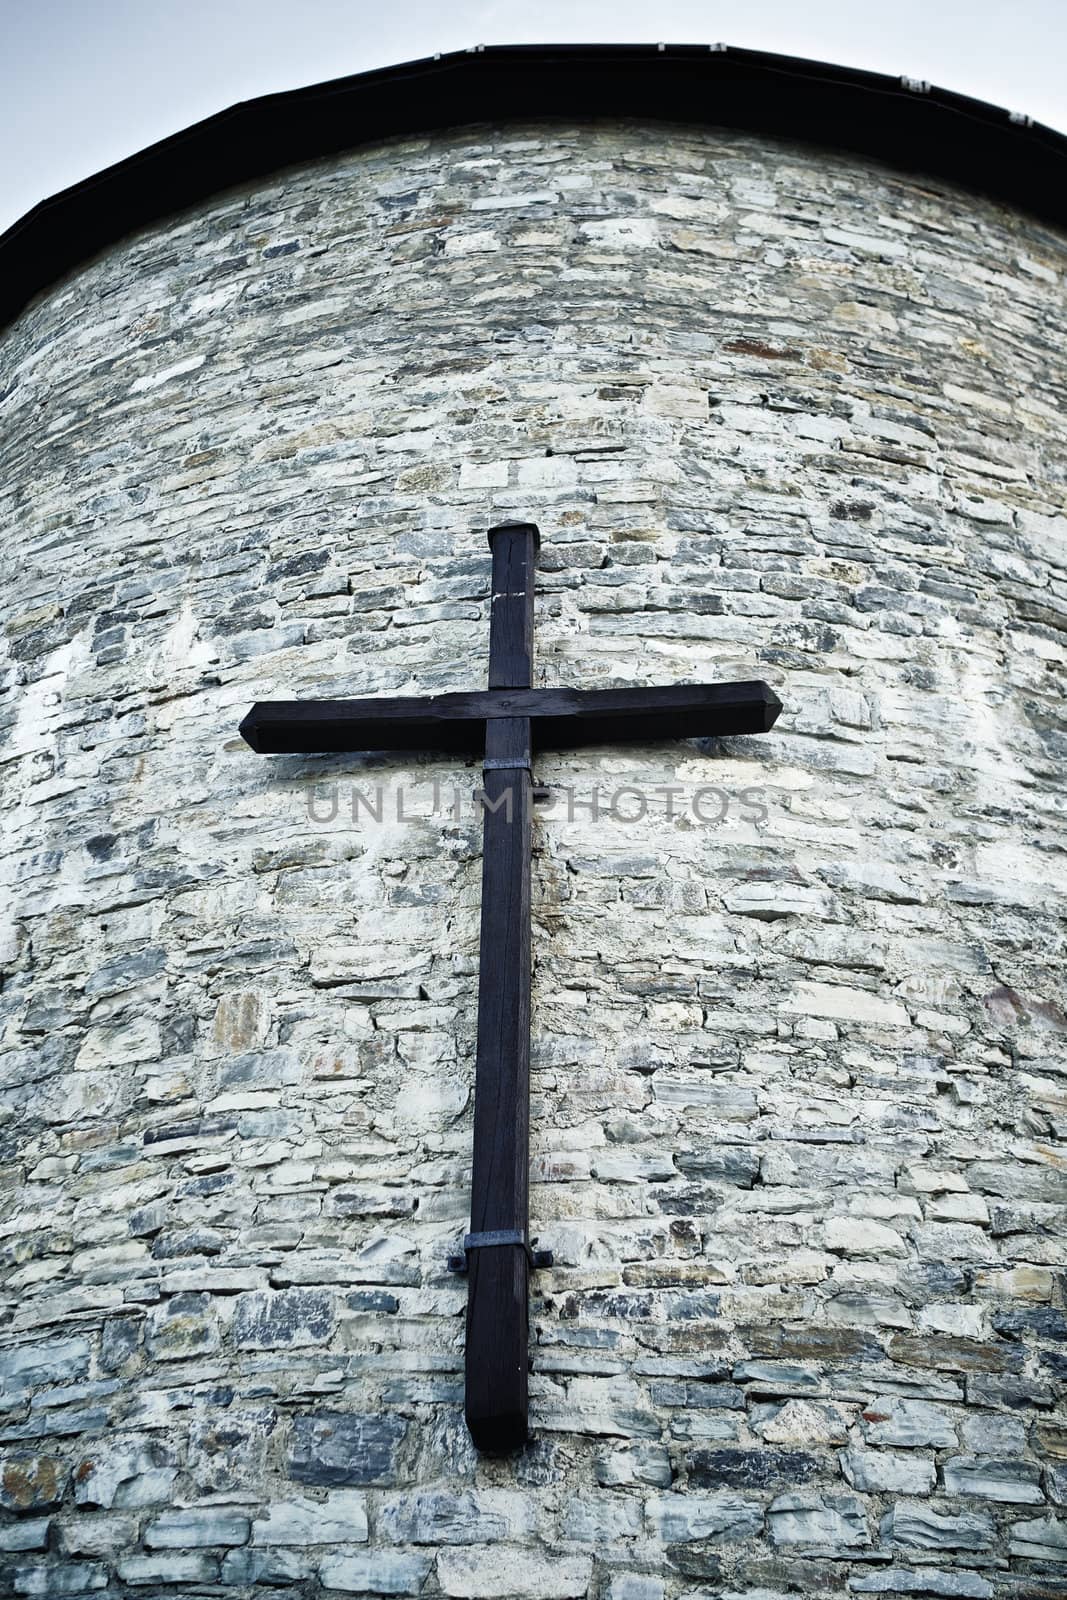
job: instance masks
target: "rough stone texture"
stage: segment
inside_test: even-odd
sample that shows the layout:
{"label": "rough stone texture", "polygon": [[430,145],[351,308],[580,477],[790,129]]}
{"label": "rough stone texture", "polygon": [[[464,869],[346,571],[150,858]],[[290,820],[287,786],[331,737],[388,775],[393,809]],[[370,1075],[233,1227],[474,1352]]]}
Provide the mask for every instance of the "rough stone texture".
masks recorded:
{"label": "rough stone texture", "polygon": [[[1067,643],[1064,240],[986,201],[839,156],[704,130],[605,125],[460,130],[296,168],[127,240],[34,304],[0,340],[0,772],[0,1215],[0,1591],[17,1595],[513,1595],[630,1600],[852,1593],[1044,1598],[1064,1583],[1067,1427],[1056,1409],[1065,1366],[1064,665]],[[533,1222],[558,1264],[536,1278],[533,1305],[532,1445],[514,1462],[478,1461],[461,1423],[463,1286],[443,1266],[467,1220],[480,836],[475,761],[256,758],[235,733],[254,698],[449,690],[484,682],[489,523],[512,515],[539,521],[538,679],[589,686],[765,676],[787,705],[771,737],[541,758],[534,889]]]}

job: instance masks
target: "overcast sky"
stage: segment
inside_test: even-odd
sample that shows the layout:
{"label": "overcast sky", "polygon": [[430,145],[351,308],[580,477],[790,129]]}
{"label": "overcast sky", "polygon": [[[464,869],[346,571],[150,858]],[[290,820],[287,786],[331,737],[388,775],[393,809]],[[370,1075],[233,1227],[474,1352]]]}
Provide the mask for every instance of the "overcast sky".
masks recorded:
{"label": "overcast sky", "polygon": [[396,0],[366,4],[359,0],[0,0],[0,231],[40,199],[235,101],[476,43],[541,42],[724,42],[923,79],[1018,110],[1067,131],[1067,86],[1064,75],[1067,5],[1063,0],[751,0],[743,4],[688,0],[524,0]]}

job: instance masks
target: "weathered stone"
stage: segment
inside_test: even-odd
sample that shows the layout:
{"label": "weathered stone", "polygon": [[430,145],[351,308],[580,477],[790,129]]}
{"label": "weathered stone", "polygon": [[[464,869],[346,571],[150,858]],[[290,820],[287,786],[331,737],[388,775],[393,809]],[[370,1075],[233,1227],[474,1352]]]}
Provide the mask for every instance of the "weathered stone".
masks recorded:
{"label": "weathered stone", "polygon": [[882,1396],[865,1404],[859,1418],[865,1440],[871,1444],[915,1448],[931,1447],[936,1448],[955,1447],[958,1443],[956,1430],[944,1409],[923,1400],[914,1400],[891,1396]]}
{"label": "weathered stone", "polygon": [[175,1361],[211,1353],[219,1347],[220,1341],[216,1309],[210,1295],[206,1293],[178,1293],[151,1313],[146,1341],[149,1353],[155,1361]]}
{"label": "weathered stone", "polygon": [[125,1583],[137,1587],[155,1584],[173,1585],[213,1583],[218,1576],[219,1564],[216,1558],[201,1552],[193,1553],[125,1556],[116,1563],[119,1578]]}
{"label": "weathered stone", "polygon": [[421,1491],[387,1501],[379,1508],[378,1529],[383,1538],[402,1544],[486,1544],[505,1539],[508,1535],[512,1508],[497,1495],[481,1493],[450,1493],[446,1491]]}
{"label": "weathered stone", "polygon": [[494,1545],[465,1549],[444,1549],[437,1556],[437,1577],[443,1594],[458,1600],[498,1600],[501,1595],[515,1596],[515,1600],[580,1600],[588,1594],[592,1576],[592,1558],[585,1556],[558,1556],[553,1558],[519,1547]]}
{"label": "weathered stone", "polygon": [[862,1328],[827,1327],[798,1330],[779,1327],[744,1329],[750,1348],[759,1352],[816,1361],[839,1362],[861,1357],[876,1361],[882,1357],[882,1346],[876,1337]]}
{"label": "weathered stone", "polygon": [[1033,1430],[1035,1448],[1043,1455],[1060,1460],[1067,1460],[1067,1426],[1050,1420],[1041,1420],[1036,1423]]}
{"label": "weathered stone", "polygon": [[1053,1273],[1047,1268],[1019,1266],[1013,1268],[979,1271],[975,1277],[975,1293],[983,1295],[990,1295],[1024,1301],[1047,1301],[1051,1298],[1054,1287]]}
{"label": "weathered stone", "polygon": [[840,1408],[830,1403],[799,1400],[790,1400],[775,1409],[771,1416],[758,1424],[758,1431],[766,1442],[774,1444],[815,1446],[826,1444],[844,1444],[847,1433],[847,1421]]}
{"label": "weathered stone", "polygon": [[828,1219],[824,1232],[825,1245],[828,1250],[861,1259],[880,1259],[905,1255],[907,1251],[903,1238],[894,1228],[866,1219],[843,1217]]}
{"label": "weathered stone", "polygon": [[747,1385],[747,1392],[754,1396],[774,1396],[819,1394],[824,1386],[820,1372],[815,1368],[784,1361],[746,1361],[733,1368],[734,1383]]}
{"label": "weathered stone", "polygon": [[399,1418],[387,1415],[375,1416],[351,1412],[324,1411],[293,1418],[287,1472],[294,1481],[323,1486],[357,1486],[390,1482],[395,1478],[397,1452],[407,1432],[407,1425]]}
{"label": "weathered stone", "polygon": [[45,1550],[48,1544],[49,1533],[52,1523],[51,1518],[25,1518],[8,1525],[0,1525],[0,1552],[17,1552]]}
{"label": "weathered stone", "polygon": [[688,1483],[691,1488],[710,1488],[724,1486],[751,1488],[769,1488],[788,1483],[804,1483],[817,1474],[820,1467],[819,1459],[810,1453],[794,1450],[696,1450],[689,1454],[686,1461]]}
{"label": "weathered stone", "polygon": [[692,1150],[680,1150],[675,1153],[674,1160],[677,1169],[687,1176],[704,1181],[727,1183],[742,1188],[751,1188],[759,1171],[760,1160],[758,1152],[750,1147],[739,1144],[714,1147],[705,1146]]}
{"label": "weathered stone", "polygon": [[979,1573],[959,1570],[944,1570],[925,1567],[917,1570],[897,1567],[890,1567],[866,1574],[855,1574],[849,1578],[849,1589],[855,1593],[891,1593],[961,1597],[961,1600],[992,1600],[995,1591],[992,1583]]}
{"label": "weathered stone", "polygon": [[70,1382],[87,1374],[90,1357],[89,1341],[82,1337],[72,1337],[0,1350],[0,1409],[7,1409],[23,1400],[34,1387],[50,1383]]}
{"label": "weathered stone", "polygon": [[908,1494],[928,1494],[934,1486],[936,1475],[933,1461],[914,1452],[902,1452],[850,1449],[841,1453],[841,1464],[845,1477],[852,1487],[864,1493],[881,1492]]}
{"label": "weathered stone", "polygon": [[767,1526],[771,1542],[778,1547],[802,1547],[838,1556],[869,1544],[870,1537],[862,1501],[852,1495],[805,1491],[779,1495],[767,1508]]}
{"label": "weathered stone", "polygon": [[649,1575],[630,1572],[612,1574],[604,1595],[604,1600],[664,1600],[665,1588],[663,1579]]}
{"label": "weathered stone", "polygon": [[1049,1516],[1042,1518],[1019,1521],[1012,1524],[1009,1531],[1009,1548],[1012,1555],[1033,1560],[1060,1563],[1067,1562],[1067,1519]]}
{"label": "weathered stone", "polygon": [[1026,1426],[1023,1420],[1012,1415],[980,1413],[964,1417],[960,1429],[961,1442],[966,1450],[982,1455],[993,1456],[1021,1455],[1026,1453],[1028,1443]]}
{"label": "weathered stone", "polygon": [[65,1522],[60,1529],[60,1544],[64,1553],[112,1560],[119,1554],[137,1545],[140,1518],[135,1514],[113,1514],[87,1513],[83,1511],[72,1521]]}
{"label": "weathered stone", "polygon": [[42,1597],[46,1600],[65,1600],[65,1597],[89,1594],[108,1588],[108,1572],[106,1567],[97,1563],[64,1563],[50,1562],[31,1565],[17,1566],[12,1574],[13,1592],[18,1595]]}
{"label": "weathered stone", "polygon": [[224,1585],[256,1585],[275,1584],[286,1585],[313,1580],[316,1571],[315,1562],[311,1555],[286,1548],[263,1549],[243,1547],[228,1551],[221,1562],[220,1579]]}
{"label": "weathered stone", "polygon": [[147,1550],[169,1549],[185,1550],[191,1548],[241,1545],[248,1540],[250,1524],[247,1516],[224,1506],[216,1507],[195,1507],[168,1510],[147,1524],[142,1537]]}
{"label": "weathered stone", "polygon": [[669,1453],[663,1445],[648,1442],[639,1442],[600,1454],[596,1458],[596,1480],[603,1487],[622,1487],[640,1484],[662,1488],[669,1487],[673,1478]]}
{"label": "weathered stone", "polygon": [[323,1544],[364,1542],[369,1538],[365,1495],[354,1491],[332,1490],[321,1500],[298,1498],[273,1502],[266,1507],[264,1516],[256,1518],[252,1526],[252,1543],[257,1546],[294,1545],[302,1546]]}
{"label": "weathered stone", "polygon": [[74,1473],[75,1500],[79,1505],[107,1509],[114,1507],[132,1509],[163,1503],[169,1499],[177,1474],[176,1469],[169,1463],[165,1447],[157,1439],[144,1439],[115,1443],[106,1440],[97,1453],[81,1459]]}
{"label": "weathered stone", "polygon": [[333,1298],[329,1292],[293,1288],[279,1291],[264,1291],[238,1296],[232,1334],[239,1348],[262,1349],[301,1347],[325,1342],[331,1335],[335,1321]]}
{"label": "weathered stone", "polygon": [[922,1503],[900,1501],[882,1517],[881,1534],[883,1542],[892,1547],[939,1551],[963,1550],[986,1551],[992,1546],[995,1533],[993,1521],[986,1512],[942,1512]]}
{"label": "weathered stone", "polygon": [[241,1054],[265,1043],[271,1024],[271,1009],[268,997],[261,990],[244,990],[226,994],[219,999],[212,1024],[211,1042],[215,1052]]}
{"label": "weathered stone", "polygon": [[302,1076],[302,1068],[292,1052],[284,1049],[277,1049],[272,1051],[246,1053],[225,1058],[219,1064],[218,1071],[219,1089],[228,1091],[247,1090],[253,1091],[278,1089],[299,1083]]}
{"label": "weathered stone", "polygon": [[194,1424],[189,1435],[189,1452],[186,1469],[198,1494],[205,1497],[219,1495],[238,1496],[250,1473],[261,1479],[265,1474],[268,1446],[277,1424],[277,1414],[271,1406],[245,1412],[229,1405],[225,1410],[211,1413]]}
{"label": "weathered stone", "polygon": [[1035,1339],[1062,1342],[1067,1341],[1067,1314],[1051,1307],[1018,1308],[1009,1312],[998,1312],[991,1318],[995,1331],[1010,1338],[1031,1336]]}
{"label": "weathered stone", "polygon": [[142,1317],[119,1316],[108,1318],[104,1324],[101,1335],[100,1367],[108,1372],[120,1371],[128,1360],[137,1352],[143,1339],[144,1321]]}
{"label": "weathered stone", "polygon": [[614,1541],[638,1536],[642,1531],[641,1508],[637,1502],[601,1495],[597,1498],[587,1497],[573,1499],[567,1508],[562,1524],[562,1534],[565,1539],[602,1547]]}
{"label": "weathered stone", "polygon": [[1054,1390],[1047,1384],[1034,1379],[1009,1375],[1005,1376],[977,1373],[967,1378],[967,1398],[972,1404],[982,1406],[1003,1406],[1024,1411],[1037,1407],[1051,1407],[1054,1401]]}
{"label": "weathered stone", "polygon": [[756,1499],[730,1494],[699,1496],[678,1493],[653,1497],[646,1503],[646,1512],[652,1532],[663,1544],[712,1539],[723,1542],[741,1540],[757,1534],[762,1530],[764,1517],[762,1503]]}
{"label": "weathered stone", "polygon": [[947,1494],[973,1496],[1010,1503],[1042,1504],[1044,1497],[1041,1488],[1041,1468],[1036,1464],[1016,1458],[974,1457],[960,1457],[947,1459],[942,1466],[944,1489]]}
{"label": "weathered stone", "polygon": [[8,1510],[21,1512],[42,1509],[55,1505],[62,1499],[69,1476],[69,1469],[59,1460],[51,1456],[11,1455],[0,1458],[0,1504]]}
{"label": "weathered stone", "polygon": [[744,1391],[736,1384],[705,1382],[657,1382],[650,1386],[651,1397],[656,1405],[663,1408],[678,1406],[688,1409],[715,1409],[742,1410],[744,1406]]}
{"label": "weathered stone", "polygon": [[801,982],[781,1005],[784,1012],[836,1019],[852,1023],[883,1028],[908,1027],[910,1020],[907,1010],[903,1006],[862,990],[844,985]]}
{"label": "weathered stone", "polygon": [[795,916],[828,918],[832,913],[832,897],[825,892],[811,886],[764,883],[740,885],[723,896],[727,911],[768,921]]}

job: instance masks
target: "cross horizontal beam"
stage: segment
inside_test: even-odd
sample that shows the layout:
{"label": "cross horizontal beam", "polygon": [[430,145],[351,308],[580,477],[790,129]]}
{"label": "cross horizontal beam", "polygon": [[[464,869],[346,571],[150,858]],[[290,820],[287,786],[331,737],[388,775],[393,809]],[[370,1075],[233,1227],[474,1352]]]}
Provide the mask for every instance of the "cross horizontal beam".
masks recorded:
{"label": "cross horizontal beam", "polygon": [[495,689],[420,697],[307,701],[270,701],[255,704],[240,725],[240,734],[255,752],[267,754],[423,750],[475,752],[484,749],[487,723],[500,718],[529,717],[534,748],[545,749],[760,733],[772,728],[782,704],[762,680],[732,683],[580,690],[568,688],[534,689]]}

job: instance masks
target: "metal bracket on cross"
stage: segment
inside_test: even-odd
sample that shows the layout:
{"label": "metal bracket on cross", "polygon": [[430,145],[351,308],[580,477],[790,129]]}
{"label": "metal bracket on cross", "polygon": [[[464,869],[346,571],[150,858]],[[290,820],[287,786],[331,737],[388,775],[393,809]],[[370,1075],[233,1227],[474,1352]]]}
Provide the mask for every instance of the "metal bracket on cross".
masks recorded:
{"label": "metal bracket on cross", "polygon": [[508,1229],[469,1233],[464,1236],[461,1254],[457,1253],[449,1256],[447,1261],[448,1271],[461,1274],[468,1270],[470,1252],[479,1249],[512,1245],[523,1248],[531,1269],[551,1267],[554,1263],[552,1250],[546,1249],[533,1249],[527,1239],[524,1231]]}

